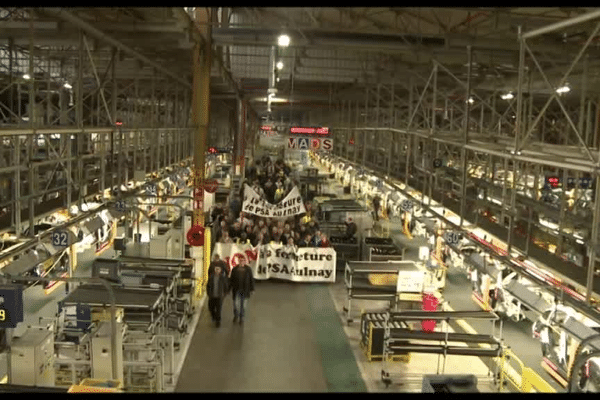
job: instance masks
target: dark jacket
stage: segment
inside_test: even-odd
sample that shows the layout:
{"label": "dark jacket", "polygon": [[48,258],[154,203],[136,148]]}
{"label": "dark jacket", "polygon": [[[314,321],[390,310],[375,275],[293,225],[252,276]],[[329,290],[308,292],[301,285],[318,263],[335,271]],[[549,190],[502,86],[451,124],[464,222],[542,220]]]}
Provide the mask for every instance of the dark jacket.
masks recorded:
{"label": "dark jacket", "polygon": [[247,265],[243,266],[237,265],[239,266],[234,267],[231,272],[230,283],[232,291],[235,294],[239,293],[248,298],[254,290],[254,281],[252,269]]}
{"label": "dark jacket", "polygon": [[354,237],[357,231],[357,225],[353,222],[349,222],[351,223],[346,223],[346,232],[345,237],[348,238]]}
{"label": "dark jacket", "polygon": [[222,260],[218,260],[220,261],[212,261],[210,264],[208,271],[208,276],[210,276],[213,274],[215,266],[219,265],[224,272],[226,273],[228,272],[228,268],[226,262]]}
{"label": "dark jacket", "polygon": [[214,287],[216,274],[209,274],[206,290],[207,294],[210,298],[224,298],[229,290],[229,279],[225,273],[220,273],[218,277],[219,277],[218,282],[217,280],[218,287]]}

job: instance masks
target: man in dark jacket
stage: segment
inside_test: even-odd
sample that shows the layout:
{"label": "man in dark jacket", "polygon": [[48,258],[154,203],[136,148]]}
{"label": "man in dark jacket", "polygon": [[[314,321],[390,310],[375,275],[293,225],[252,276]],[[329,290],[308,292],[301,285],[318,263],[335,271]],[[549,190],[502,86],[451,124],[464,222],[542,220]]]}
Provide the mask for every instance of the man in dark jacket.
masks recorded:
{"label": "man in dark jacket", "polygon": [[228,271],[227,265],[225,261],[221,260],[219,254],[214,254],[213,259],[213,260],[210,264],[208,271],[208,276],[212,275],[214,272],[215,267],[219,266],[221,268],[222,272],[227,273]]}
{"label": "man in dark jacket", "polygon": [[346,225],[346,230],[344,238],[349,239],[353,238],[357,231],[357,227],[356,223],[353,222],[352,218],[348,218],[345,223]]}
{"label": "man in dark jacket", "polygon": [[229,284],[227,276],[219,263],[214,268],[213,273],[209,275],[206,289],[209,300],[208,301],[209,312],[211,313],[212,321],[215,322],[217,328],[220,326],[222,302],[229,290]]}
{"label": "man in dark jacket", "polygon": [[248,263],[247,259],[244,257],[239,259],[239,264],[233,268],[231,272],[230,281],[232,292],[234,308],[234,324],[239,318],[239,323],[242,324],[244,319],[246,306],[247,306],[248,300],[251,294],[254,290],[254,281],[253,272]]}

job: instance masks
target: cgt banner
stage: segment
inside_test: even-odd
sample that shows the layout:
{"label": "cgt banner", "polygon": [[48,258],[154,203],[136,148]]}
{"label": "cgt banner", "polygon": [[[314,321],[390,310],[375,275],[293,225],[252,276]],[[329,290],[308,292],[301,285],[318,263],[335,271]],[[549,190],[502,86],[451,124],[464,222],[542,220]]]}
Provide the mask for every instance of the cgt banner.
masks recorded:
{"label": "cgt banner", "polygon": [[253,271],[254,279],[263,280],[274,278],[298,282],[335,282],[336,262],[336,251],[332,248],[298,248],[294,246],[288,246],[272,244],[262,245],[255,247],[248,245],[216,243],[212,254],[219,254],[222,260],[226,262],[229,270],[239,264],[240,258],[244,257],[248,259],[249,264]]}
{"label": "cgt banner", "polygon": [[271,204],[261,197],[256,191],[246,184],[244,191],[244,199],[241,211],[263,217],[287,217],[307,212],[306,211],[302,199],[297,187],[294,187],[286,197],[277,204]]}

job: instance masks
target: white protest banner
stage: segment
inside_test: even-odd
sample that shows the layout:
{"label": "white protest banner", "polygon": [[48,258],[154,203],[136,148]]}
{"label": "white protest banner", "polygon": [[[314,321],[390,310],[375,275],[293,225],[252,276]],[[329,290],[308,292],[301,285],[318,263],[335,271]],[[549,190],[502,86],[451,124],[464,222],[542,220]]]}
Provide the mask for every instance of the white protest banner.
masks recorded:
{"label": "white protest banner", "polygon": [[287,217],[307,212],[306,211],[301,196],[297,187],[294,187],[286,197],[277,204],[271,204],[261,197],[256,191],[246,184],[244,192],[244,199],[241,211],[247,213],[263,217]]}
{"label": "white protest banner", "polygon": [[229,270],[238,264],[241,257],[245,257],[249,260],[249,264],[253,271],[254,278],[258,280],[264,280],[272,278],[301,282],[335,282],[336,262],[336,251],[332,248],[298,248],[294,246],[288,246],[272,244],[262,245],[254,247],[247,245],[216,243],[213,253],[218,255],[227,263]]}
{"label": "white protest banner", "polygon": [[258,255],[258,250],[260,246],[254,247],[248,244],[218,243],[215,244],[212,254],[218,254],[223,261],[227,264],[229,272],[234,267],[238,265],[241,258],[243,257],[247,259],[250,267],[255,271],[256,267]]}

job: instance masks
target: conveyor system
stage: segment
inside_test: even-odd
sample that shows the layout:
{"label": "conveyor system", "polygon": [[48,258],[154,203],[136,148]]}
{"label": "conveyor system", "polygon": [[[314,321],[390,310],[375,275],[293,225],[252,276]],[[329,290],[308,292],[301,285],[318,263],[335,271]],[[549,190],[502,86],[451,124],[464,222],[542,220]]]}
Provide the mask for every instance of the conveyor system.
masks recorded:
{"label": "conveyor system", "polygon": [[508,283],[502,288],[502,292],[507,292],[526,307],[520,310],[526,318],[527,318],[531,321],[535,321],[539,315],[550,309],[551,305],[542,295],[541,293],[536,293],[532,291],[526,286],[520,283],[515,279]]}
{"label": "conveyor system", "polygon": [[[360,344],[363,349],[368,360],[370,361],[383,359],[384,343],[384,334],[387,312],[383,311],[384,312],[366,312],[361,315],[361,329],[360,327],[361,339]],[[408,328],[408,325],[404,322],[394,322],[390,329],[393,331],[404,328]],[[404,359],[407,360],[409,356],[407,352],[400,352],[391,356],[392,358],[404,356]]]}
{"label": "conveyor system", "polygon": [[[124,322],[128,324],[128,329],[150,331],[155,330],[163,320],[164,316],[166,299],[164,290],[160,288],[129,288],[113,286],[116,307],[124,309]],[[95,285],[87,284],[79,286],[67,295],[63,300],[59,302],[60,307],[76,306],[80,304],[88,305],[93,308],[96,307],[106,307],[110,306],[110,302],[108,294],[105,287],[101,285]]]}
{"label": "conveyor system", "polygon": [[[360,246],[359,242],[356,237],[351,238],[347,239],[341,236],[329,236],[329,242],[336,252],[337,258],[341,261],[357,261],[361,259],[360,250]],[[336,268],[340,270],[344,268],[343,263],[337,263],[343,267],[341,268]]]}
{"label": "conveyor system", "polygon": [[[496,321],[501,321],[498,315],[492,312],[478,311],[408,311],[388,311],[384,323],[385,328],[384,335],[384,360],[390,362],[393,355],[403,353],[416,353],[437,354],[444,357],[444,370],[446,356],[451,355],[485,357],[500,357],[503,352],[500,327],[500,339],[494,336]],[[397,328],[397,324],[405,324],[410,321],[420,321],[431,320],[451,322],[465,319],[474,319],[491,321],[492,335],[448,332],[448,322],[444,332],[439,331],[429,332],[411,330],[406,328]],[[382,380],[386,387],[392,383],[388,363],[386,362],[382,370]],[[439,358],[438,360],[438,374],[439,372]],[[493,381],[497,373],[492,376]]]}
{"label": "conveyor system", "polygon": [[392,238],[365,237],[363,241],[362,254],[361,258],[365,261],[402,261],[404,258],[405,249],[395,244]]}
{"label": "conveyor system", "polygon": [[156,284],[164,289],[167,302],[167,310],[166,314],[168,327],[182,334],[186,332],[191,316],[193,285],[191,281],[193,274],[193,264],[185,260],[159,259],[128,257],[121,256],[119,260],[121,264],[121,280],[125,285],[142,286]]}
{"label": "conveyor system", "polygon": [[[352,314],[351,303],[352,299],[383,301],[388,301],[390,307],[395,306],[399,297],[398,286],[398,278],[400,271],[404,272],[415,273],[415,277],[420,276],[421,280],[418,293],[422,292],[424,276],[424,272],[412,261],[362,262],[364,261],[350,261],[346,263],[344,278],[347,291],[347,306],[343,309],[346,312],[348,324],[352,322]],[[416,282],[418,287],[420,282]]]}

